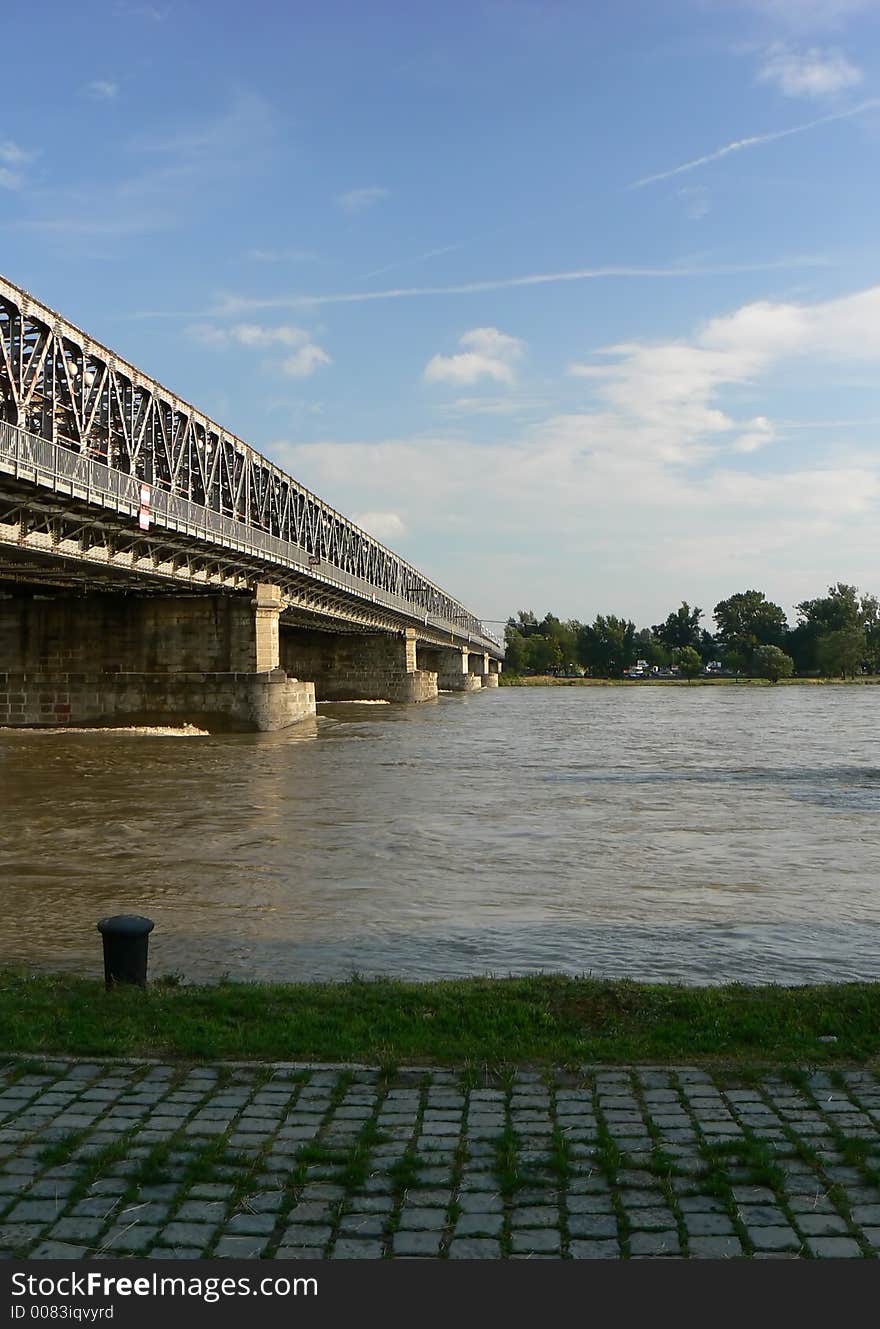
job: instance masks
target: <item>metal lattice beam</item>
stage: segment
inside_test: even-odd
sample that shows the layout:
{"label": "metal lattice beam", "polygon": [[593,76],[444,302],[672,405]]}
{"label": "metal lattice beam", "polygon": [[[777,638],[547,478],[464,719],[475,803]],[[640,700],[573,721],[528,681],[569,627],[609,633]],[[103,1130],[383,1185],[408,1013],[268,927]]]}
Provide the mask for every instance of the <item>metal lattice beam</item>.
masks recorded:
{"label": "metal lattice beam", "polygon": [[151,529],[161,528],[164,541],[175,531],[188,549],[199,540],[214,546],[234,583],[236,567],[245,575],[252,562],[272,566],[281,581],[294,579],[319,599],[348,604],[354,622],[363,620],[358,599],[390,612],[396,625],[406,621],[432,629],[428,636],[446,635],[483,644],[494,656],[503,653],[500,644],[477,618],[402,559],[338,513],[255,450],[9,282],[0,277],[0,475],[12,476],[18,484],[42,486],[56,497],[113,512],[115,525],[136,523],[145,485],[148,494]]}

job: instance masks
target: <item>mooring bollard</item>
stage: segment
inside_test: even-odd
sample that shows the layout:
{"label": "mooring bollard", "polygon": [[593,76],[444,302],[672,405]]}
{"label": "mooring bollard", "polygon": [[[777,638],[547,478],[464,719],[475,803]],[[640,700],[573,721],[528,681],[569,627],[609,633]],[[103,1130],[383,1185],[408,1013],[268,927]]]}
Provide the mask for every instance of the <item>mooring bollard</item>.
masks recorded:
{"label": "mooring bollard", "polygon": [[104,955],[105,987],[109,990],[119,984],[130,984],[145,987],[146,983],[149,936],[154,927],[154,922],[146,917],[135,915],[119,915],[101,919],[97,924],[98,931],[102,934]]}

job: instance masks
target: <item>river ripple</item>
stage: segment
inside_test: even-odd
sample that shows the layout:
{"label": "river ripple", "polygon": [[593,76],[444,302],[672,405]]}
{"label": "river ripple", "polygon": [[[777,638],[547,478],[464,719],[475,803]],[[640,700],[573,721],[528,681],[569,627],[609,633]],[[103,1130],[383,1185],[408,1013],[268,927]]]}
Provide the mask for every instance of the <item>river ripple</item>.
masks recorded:
{"label": "river ripple", "polygon": [[862,686],[502,689],[415,706],[325,705],[315,722],[274,735],[179,737],[126,733],[0,732],[1,960],[91,974],[101,971],[96,919],[113,912],[143,912],[155,919],[150,969],[196,979],[339,979],[356,972],[417,978],[552,971],[663,980],[812,982],[849,978],[880,979],[880,689]]}

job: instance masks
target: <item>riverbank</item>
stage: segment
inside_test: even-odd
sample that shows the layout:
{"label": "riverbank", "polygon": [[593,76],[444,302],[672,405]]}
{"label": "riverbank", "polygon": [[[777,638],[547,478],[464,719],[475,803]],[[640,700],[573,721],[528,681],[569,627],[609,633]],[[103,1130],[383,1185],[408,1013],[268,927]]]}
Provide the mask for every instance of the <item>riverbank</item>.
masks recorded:
{"label": "riverbank", "polygon": [[190,986],[159,980],[145,990],[120,989],[107,994],[99,981],[6,970],[0,973],[0,1051],[41,1057],[51,1055],[153,1057],[168,1060],[267,1060],[365,1063],[382,1065],[423,1064],[465,1067],[651,1063],[668,1061],[747,1065],[867,1064],[880,1055],[880,983],[849,983],[798,987],[758,986],[690,987],[544,975],[527,978],[483,978],[418,984],[384,980],[299,984],[220,983],[214,986]]}
{"label": "riverbank", "polygon": [[776,684],[767,679],[743,676],[739,677],[701,676],[692,679],[680,678],[613,678],[561,677],[545,675],[518,675],[502,673],[499,677],[499,685],[510,687],[669,687],[675,688],[701,686],[718,687],[732,686],[739,687],[826,686],[880,685],[880,675],[864,675],[853,678],[821,677],[795,677],[780,679]]}

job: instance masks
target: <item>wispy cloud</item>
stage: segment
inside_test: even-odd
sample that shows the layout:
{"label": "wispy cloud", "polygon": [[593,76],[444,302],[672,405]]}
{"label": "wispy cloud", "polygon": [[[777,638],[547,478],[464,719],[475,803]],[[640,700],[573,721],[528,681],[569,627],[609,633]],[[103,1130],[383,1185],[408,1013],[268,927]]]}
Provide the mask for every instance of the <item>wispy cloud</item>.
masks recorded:
{"label": "wispy cloud", "polygon": [[114,101],[119,93],[119,84],[113,80],[105,79],[95,79],[85,85],[84,92],[90,99],[98,101]]}
{"label": "wispy cloud", "polygon": [[[293,309],[387,300],[464,295],[556,283],[620,278],[675,279],[734,275],[742,273],[783,271],[792,269],[828,266],[828,260],[820,256],[802,255],[762,263],[702,266],[684,263],[653,267],[633,265],[613,265],[529,274],[505,278],[477,280],[443,286],[396,287],[373,291],[358,291],[261,297],[252,297],[224,294],[211,315],[227,316],[272,309]],[[166,311],[141,311],[137,317],[193,317],[191,313],[183,314]]]}
{"label": "wispy cloud", "polygon": [[699,221],[709,213],[711,207],[709,190],[704,186],[687,186],[679,189],[678,193],[684,203],[687,215],[691,220]]}
{"label": "wispy cloud", "polygon": [[361,212],[373,206],[388,196],[390,191],[386,188],[378,186],[354,189],[338,195],[335,200],[344,211],[351,213]]}
{"label": "wispy cloud", "polygon": [[436,354],[427,363],[423,375],[426,382],[449,382],[460,385],[471,385],[483,378],[510,385],[515,382],[515,364],[523,355],[524,344],[520,339],[501,332],[495,327],[480,327],[467,332],[459,338],[460,352],[449,356]]}
{"label": "wispy cloud", "polygon": [[458,251],[463,246],[460,244],[453,244],[435,248],[413,257],[394,261],[363,274],[361,280],[367,280],[391,271],[417,264],[442,255]]}
{"label": "wispy cloud", "polygon": [[631,183],[629,189],[635,189],[679,175],[709,164],[735,153],[800,134],[832,122],[850,118],[870,110],[880,107],[880,97],[867,99],[852,107],[826,115],[787,129],[756,135],[733,141],[702,156],[641,178]]}
{"label": "wispy cloud", "polygon": [[863,80],[863,72],[836,49],[812,48],[801,53],[778,44],[767,52],[757,75],[757,82],[774,85],[783,95],[791,97],[825,98],[857,85]]}
{"label": "wispy cloud", "polygon": [[0,140],[0,187],[14,192],[24,187],[25,179],[22,168],[33,159],[34,154],[27,151],[11,139]]}

